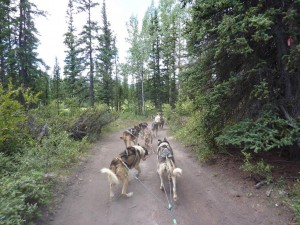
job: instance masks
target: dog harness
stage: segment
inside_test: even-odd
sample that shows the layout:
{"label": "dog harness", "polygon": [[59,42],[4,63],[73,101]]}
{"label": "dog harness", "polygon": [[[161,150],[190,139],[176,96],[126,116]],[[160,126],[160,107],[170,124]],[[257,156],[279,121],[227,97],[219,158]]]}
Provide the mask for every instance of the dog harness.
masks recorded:
{"label": "dog harness", "polygon": [[[140,152],[134,148],[135,152],[134,154],[132,150],[130,150],[130,151],[127,156],[126,150],[122,153],[119,154],[120,158],[116,158],[122,161],[122,163],[126,165],[126,167],[132,169],[132,166],[136,164],[139,158],[141,158]],[[126,159],[130,156],[132,155],[135,155],[135,159],[133,163],[131,164],[133,165],[129,165]],[[125,158],[125,160],[122,159]]]}
{"label": "dog harness", "polygon": [[153,122],[152,125],[152,130],[154,130],[158,128],[158,123],[157,122]]}
{"label": "dog harness", "polygon": [[168,157],[169,158],[173,157],[173,155],[170,149],[165,147],[164,149],[163,147],[163,151],[162,149],[160,156],[164,158]]}
{"label": "dog harness", "polygon": [[148,124],[147,122],[144,122],[139,124],[141,128],[145,128],[149,125]]}
{"label": "dog harness", "polygon": [[137,129],[135,128],[131,128],[126,131],[128,132],[135,137],[137,137],[139,133]]}
{"label": "dog harness", "polygon": [[166,147],[161,147],[159,151],[158,159],[160,163],[161,162],[165,161],[166,158],[172,158],[173,160],[173,154],[172,150]]}
{"label": "dog harness", "polygon": [[172,147],[170,145],[168,141],[165,140],[161,142],[158,144],[157,155],[158,153],[158,158],[159,162],[163,162],[167,157],[170,158],[172,158],[173,162],[175,162],[175,159],[174,159]]}

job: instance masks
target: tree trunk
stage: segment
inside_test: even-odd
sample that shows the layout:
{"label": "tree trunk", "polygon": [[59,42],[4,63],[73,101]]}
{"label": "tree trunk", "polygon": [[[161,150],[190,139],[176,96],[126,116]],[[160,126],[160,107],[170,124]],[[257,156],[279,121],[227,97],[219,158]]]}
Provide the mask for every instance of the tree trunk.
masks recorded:
{"label": "tree trunk", "polygon": [[[90,101],[91,107],[94,107],[94,80],[93,67],[92,46],[92,37],[91,30],[90,28],[89,31],[89,57],[90,75],[89,73],[90,83],[89,89]],[[89,27],[91,28],[91,11],[89,7],[89,19],[88,17],[89,23]]]}
{"label": "tree trunk", "polygon": [[291,99],[292,95],[291,84],[290,78],[290,74],[288,72],[284,67],[284,65],[282,61],[282,57],[285,55],[287,55],[287,52],[286,39],[284,36],[284,31],[281,23],[277,19],[277,23],[274,28],[275,34],[275,38],[277,50],[277,59],[276,57],[277,63],[277,67],[280,77],[283,79],[284,83],[285,91],[284,89],[285,96],[287,99]]}

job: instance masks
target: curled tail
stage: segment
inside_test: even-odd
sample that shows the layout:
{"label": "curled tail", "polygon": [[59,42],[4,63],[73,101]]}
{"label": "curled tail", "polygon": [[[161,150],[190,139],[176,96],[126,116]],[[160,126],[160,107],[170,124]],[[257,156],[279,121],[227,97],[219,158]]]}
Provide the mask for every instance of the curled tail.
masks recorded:
{"label": "curled tail", "polygon": [[175,168],[173,171],[173,175],[177,176],[181,176],[182,174],[182,169],[178,168]]}
{"label": "curled tail", "polygon": [[101,173],[105,173],[108,175],[108,179],[112,182],[110,183],[118,184],[119,182],[119,180],[114,172],[107,168],[102,168],[101,171]]}
{"label": "curled tail", "polygon": [[171,170],[171,172],[174,176],[178,176],[178,177],[182,175],[182,169],[180,168],[176,168],[174,162],[167,157],[166,156],[166,161],[168,168],[173,168],[173,170]]}

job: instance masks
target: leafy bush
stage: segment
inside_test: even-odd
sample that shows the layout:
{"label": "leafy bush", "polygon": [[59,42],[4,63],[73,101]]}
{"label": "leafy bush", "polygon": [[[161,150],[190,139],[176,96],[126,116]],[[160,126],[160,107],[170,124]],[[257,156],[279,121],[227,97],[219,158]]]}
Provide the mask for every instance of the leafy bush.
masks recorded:
{"label": "leafy bush", "polygon": [[[27,106],[33,103],[36,103],[38,99],[38,95],[33,95],[30,90],[26,90],[21,87],[15,90],[12,88],[12,84],[9,83],[8,90],[4,90],[0,84],[0,128],[0,146],[1,152],[8,154],[12,154],[22,149],[23,146],[31,142],[31,137],[28,132],[26,124],[27,120]],[[23,104],[20,103],[21,101],[22,98]]]}
{"label": "leafy bush", "polygon": [[258,162],[257,163],[253,163],[251,162],[252,158],[250,153],[242,152],[245,158],[244,159],[244,163],[241,167],[243,170],[249,172],[254,175],[258,175],[261,177],[266,179],[269,184],[272,180],[272,166],[265,163],[262,159]]}
{"label": "leafy bush", "polygon": [[45,166],[47,166],[48,170],[56,170],[62,168],[68,167],[73,164],[77,162],[80,156],[85,153],[89,146],[89,144],[86,138],[82,139],[82,141],[75,141],[69,137],[69,134],[64,131],[59,133],[50,135],[50,137],[44,140],[41,147],[37,146],[37,148],[44,154],[39,157],[43,157],[44,159]]}
{"label": "leafy bush", "polygon": [[285,146],[293,145],[295,143],[299,143],[300,132],[300,128],[299,124],[294,123],[294,127],[290,127],[291,121],[285,120],[281,118],[275,114],[267,113],[262,117],[255,121],[246,120],[233,125],[228,125],[216,139],[218,144],[227,146],[229,145],[241,147],[245,150],[251,150],[256,153],[267,151]]}
{"label": "leafy bush", "polygon": [[38,205],[46,203],[49,199],[50,194],[49,191],[49,184],[44,182],[43,174],[39,172],[31,171],[32,172],[21,173],[17,173],[13,175],[9,176],[5,176],[1,178],[0,183],[0,194],[1,198],[0,205],[0,224],[11,225],[18,225],[25,224],[29,221],[36,217],[38,213]]}
{"label": "leafy bush", "polygon": [[[88,133],[91,140],[91,135],[98,137],[101,129],[97,125],[103,126],[119,116],[110,110],[107,106],[101,105],[97,105],[92,109],[80,108],[70,110],[66,108],[61,104],[59,110],[54,102],[45,107],[41,105],[34,109],[30,109],[30,106],[38,101],[38,95],[34,95],[29,91],[19,88],[13,91],[11,83],[7,91],[0,86],[0,161],[0,225],[21,225],[31,223],[39,214],[39,207],[48,203],[51,197],[51,190],[61,174],[67,174],[72,166],[76,164],[89,147],[89,142],[87,138],[77,141],[71,138],[67,130],[69,124],[85,113],[97,119],[97,123],[91,123],[96,129],[89,129],[95,132]],[[49,130],[48,134],[42,139],[37,139],[35,132],[42,125],[46,125]],[[55,176],[51,179],[45,178],[50,174]]]}
{"label": "leafy bush", "polygon": [[0,153],[0,177],[4,175],[10,174],[11,172],[16,171],[16,166],[13,162],[11,157],[7,156],[3,153]]}
{"label": "leafy bush", "polygon": [[164,113],[167,120],[170,128],[176,137],[180,139],[182,143],[188,146],[192,146],[197,153],[199,158],[204,161],[210,159],[215,152],[216,149],[213,149],[208,146],[204,137],[205,137],[203,127],[201,123],[203,117],[200,111],[194,111],[192,101],[188,100],[184,102],[176,104],[176,108],[172,110],[172,107],[168,105],[164,105]]}

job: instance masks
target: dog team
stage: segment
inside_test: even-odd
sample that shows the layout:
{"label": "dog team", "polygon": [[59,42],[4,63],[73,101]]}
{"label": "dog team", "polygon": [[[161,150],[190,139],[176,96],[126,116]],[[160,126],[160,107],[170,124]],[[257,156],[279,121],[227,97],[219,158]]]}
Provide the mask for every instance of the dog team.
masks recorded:
{"label": "dog team", "polygon": [[[145,160],[149,155],[149,151],[153,149],[152,143],[153,141],[153,136],[157,137],[158,129],[164,127],[164,121],[161,114],[157,114],[155,117],[150,130],[148,127],[148,123],[144,122],[129,129],[124,131],[120,139],[124,141],[126,149],[111,161],[109,168],[102,168],[101,173],[107,174],[109,183],[110,194],[110,198],[114,197],[113,187],[121,182],[122,184],[122,189],[121,194],[126,197],[130,197],[134,194],[131,192],[127,192],[129,181],[128,170],[135,168],[137,171],[136,177],[139,177],[141,171],[140,166],[140,162]],[[167,176],[167,177],[172,185],[173,197],[174,201],[177,201],[176,178],[182,175],[182,169],[176,167],[174,155],[171,145],[165,137],[163,140],[158,139],[158,146],[156,150],[157,160],[157,172],[161,180],[160,189],[165,191],[163,180],[163,176]],[[144,142],[144,146],[138,145],[138,140],[140,136]]]}

